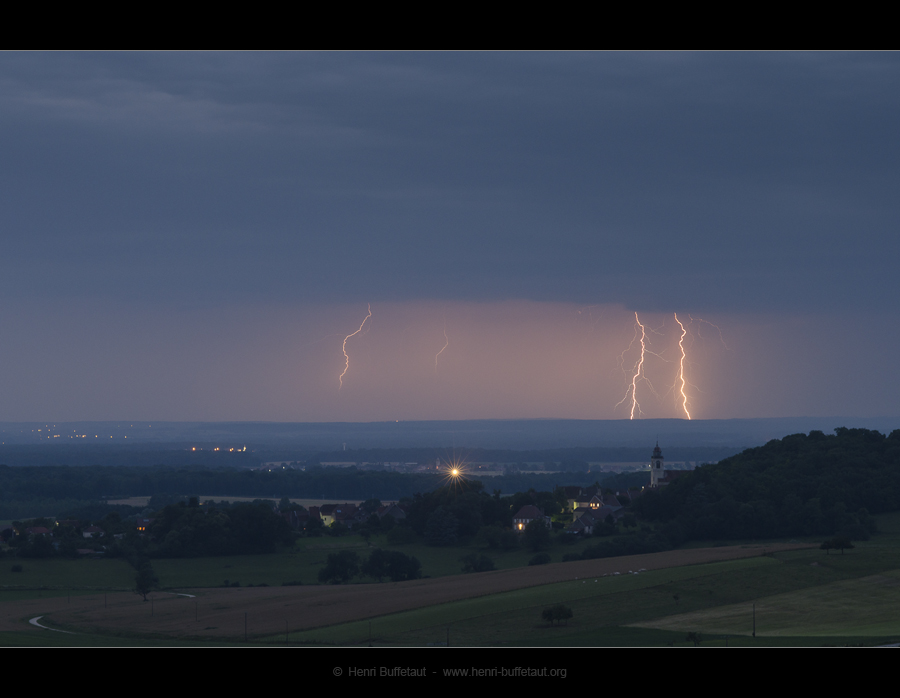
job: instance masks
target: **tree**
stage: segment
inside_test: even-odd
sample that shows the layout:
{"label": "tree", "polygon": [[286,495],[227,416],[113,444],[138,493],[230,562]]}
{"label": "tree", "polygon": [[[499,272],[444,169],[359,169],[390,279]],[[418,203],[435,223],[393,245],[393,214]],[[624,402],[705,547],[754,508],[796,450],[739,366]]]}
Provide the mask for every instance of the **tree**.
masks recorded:
{"label": "tree", "polygon": [[379,549],[372,552],[366,562],[362,565],[361,570],[364,575],[375,578],[380,582],[383,577],[387,576],[394,582],[421,578],[421,564],[417,558],[395,551],[386,551]]}
{"label": "tree", "polygon": [[842,555],[845,548],[848,549],[854,549],[855,546],[850,541],[849,537],[845,536],[837,536],[834,540],[835,547],[840,549]]}
{"label": "tree", "polygon": [[359,558],[357,554],[351,551],[344,551],[333,553],[328,555],[326,566],[319,572],[318,577],[320,583],[328,583],[335,584],[346,583],[359,574]]}
{"label": "tree", "polygon": [[371,515],[374,515],[382,505],[381,500],[376,498],[372,498],[367,500],[360,504],[359,508]]}
{"label": "tree", "polygon": [[457,541],[457,533],[459,526],[459,522],[455,515],[441,506],[436,509],[429,517],[425,529],[425,540],[426,544],[434,546],[447,546],[454,545]]}
{"label": "tree", "polygon": [[826,555],[830,549],[840,549],[842,555],[845,548],[846,549],[855,549],[848,536],[837,536],[837,537],[824,541],[819,548],[826,550]]}
{"label": "tree", "polygon": [[527,545],[535,552],[542,550],[550,545],[550,532],[543,519],[535,519],[528,523],[524,530],[524,538]]}
{"label": "tree", "polygon": [[565,620],[567,625],[567,620],[573,617],[573,613],[571,609],[560,602],[542,611],[542,619],[552,624],[555,620],[558,625],[561,620]]}
{"label": "tree", "polygon": [[135,584],[134,593],[142,596],[145,602],[147,599],[147,594],[157,587],[159,581],[152,568],[150,562],[144,562],[140,567],[135,578]]}
{"label": "tree", "polygon": [[30,558],[41,558],[52,557],[55,553],[52,543],[49,539],[39,534],[34,534],[23,544],[21,544],[17,552],[17,557]]}
{"label": "tree", "polygon": [[323,522],[320,518],[309,518],[304,528],[304,534],[309,537],[318,537],[322,536],[325,530],[325,526]]}

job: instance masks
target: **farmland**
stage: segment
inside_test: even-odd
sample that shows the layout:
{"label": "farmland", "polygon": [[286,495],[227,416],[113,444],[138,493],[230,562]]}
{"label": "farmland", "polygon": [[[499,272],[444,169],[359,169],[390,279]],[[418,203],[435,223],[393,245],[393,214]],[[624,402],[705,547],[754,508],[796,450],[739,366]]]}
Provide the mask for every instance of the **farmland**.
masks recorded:
{"label": "farmland", "polygon": [[[900,583],[900,536],[890,530],[844,554],[828,554],[809,544],[744,545],[689,549],[646,555],[507,569],[478,574],[437,576],[408,582],[375,584],[227,587],[169,585],[167,567],[158,564],[164,591],[154,591],[148,604],[129,591],[82,590],[79,594],[50,589],[1,592],[0,629],[3,644],[93,644],[183,644],[293,644],[303,646],[422,646],[444,642],[462,646],[684,645],[687,632],[698,632],[706,644],[744,644],[873,644],[900,638],[900,603],[895,592]],[[281,574],[277,555],[170,562],[175,566],[197,565],[195,570],[181,570],[184,581],[223,571],[243,575],[255,564],[259,576]],[[84,565],[79,578],[84,584],[128,576],[128,566],[113,560],[70,562],[71,570]],[[565,625],[550,626],[540,621],[540,610],[560,601],[573,609],[573,619]],[[78,634],[51,633],[26,626],[26,619],[43,614],[45,622]],[[66,569],[47,567],[44,573],[62,582]],[[756,607],[757,638],[751,638],[753,603]],[[896,517],[882,517],[888,530]]]}
{"label": "farmland", "polygon": [[[150,536],[131,538],[75,560],[39,547],[40,537],[3,552],[10,564],[0,566],[0,617],[6,645],[27,644],[26,635],[43,644],[189,643],[288,643],[300,646],[425,646],[449,642],[455,646],[654,645],[702,644],[882,644],[900,639],[900,517],[890,483],[899,431],[886,438],[874,431],[838,429],[836,437],[795,435],[683,476],[668,487],[646,493],[634,503],[635,515],[617,525],[611,516],[586,537],[561,532],[537,538],[530,523],[519,536],[509,527],[511,514],[534,505],[559,508],[561,491],[516,493],[509,501],[483,492],[481,482],[444,487],[414,497],[401,524],[384,528],[374,518],[356,530],[336,525],[323,536],[321,528],[268,538],[249,546],[252,513],[280,522],[263,503],[202,508],[197,500],[164,505]],[[857,454],[815,489],[799,474],[831,444]],[[376,550],[415,564],[415,575],[388,575],[371,564]],[[73,636],[36,630],[26,622],[37,615]],[[207,539],[230,544],[203,547],[205,529],[222,534]],[[109,513],[109,524],[123,526],[121,517]],[[387,575],[394,583],[374,583]]]}
{"label": "farmland", "polygon": [[[479,598],[490,598],[523,589],[543,589],[526,597],[537,603],[545,593],[560,593],[560,584],[564,599],[595,595],[583,589],[587,579],[596,584],[601,580],[612,582],[645,564],[647,570],[675,568],[712,562],[759,556],[786,546],[732,546],[720,548],[677,551],[650,555],[549,565],[476,574],[442,577],[390,584],[371,584],[203,589],[184,589],[181,596],[173,591],[154,593],[152,604],[143,603],[139,597],[128,592],[83,594],[74,599],[57,597],[52,603],[40,598],[3,605],[36,613],[47,604],[49,619],[65,628],[113,634],[125,627],[136,636],[236,639],[243,634],[245,613],[252,618],[254,639],[284,630],[286,622],[298,632],[337,625]],[[7,612],[5,628],[10,628],[15,611]]]}

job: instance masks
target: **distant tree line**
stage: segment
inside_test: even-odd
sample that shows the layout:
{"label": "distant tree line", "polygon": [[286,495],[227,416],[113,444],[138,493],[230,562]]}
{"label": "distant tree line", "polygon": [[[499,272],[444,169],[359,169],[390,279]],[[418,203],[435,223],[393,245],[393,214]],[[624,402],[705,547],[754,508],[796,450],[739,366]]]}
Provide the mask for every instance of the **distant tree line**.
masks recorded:
{"label": "distant tree line", "polygon": [[[310,455],[287,450],[272,452],[267,460],[319,462],[350,462],[363,463],[396,462],[433,463],[436,458],[457,460],[472,463],[493,463],[506,464],[525,463],[540,464],[549,470],[556,469],[562,464],[564,470],[577,471],[586,468],[588,463],[612,463],[641,462],[648,459],[650,454],[648,447],[580,447],[524,450],[498,449],[421,447],[417,448],[397,448],[357,449],[344,451],[320,452]],[[666,449],[667,457],[675,461],[714,462],[735,454],[739,449],[732,447],[676,447]]]}
{"label": "distant tree line", "polygon": [[[200,466],[174,468],[165,466],[138,468],[123,466],[82,466],[12,467],[0,464],[0,519],[19,519],[38,515],[55,516],[80,508],[95,508],[94,519],[106,514],[97,507],[101,500],[154,495],[172,500],[194,495],[223,498],[236,497],[277,498],[286,496],[296,498],[321,498],[334,501],[366,500],[372,498],[394,501],[438,488],[444,476],[436,474],[411,474],[313,466],[304,471],[292,470],[263,471],[258,470],[214,469]],[[613,474],[583,473],[545,474],[515,474],[486,479],[491,488],[507,492],[534,490],[551,490],[557,485],[586,485],[598,480],[620,489],[628,482],[641,485],[649,479],[648,473]]]}
{"label": "distant tree line", "polygon": [[155,513],[146,552],[151,557],[193,557],[238,554],[261,554],[273,552],[280,546],[292,545],[294,537],[289,525],[267,501],[226,505],[207,503],[201,508],[195,498],[187,503],[172,504]]}

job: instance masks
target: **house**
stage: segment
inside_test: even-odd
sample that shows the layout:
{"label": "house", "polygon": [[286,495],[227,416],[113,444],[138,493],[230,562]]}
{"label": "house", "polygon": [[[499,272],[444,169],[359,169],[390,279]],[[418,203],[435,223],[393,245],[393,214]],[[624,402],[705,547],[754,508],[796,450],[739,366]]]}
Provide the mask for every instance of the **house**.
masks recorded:
{"label": "house", "polygon": [[548,529],[551,525],[550,517],[544,515],[543,511],[533,505],[525,505],[517,512],[513,518],[513,528],[517,531],[523,531],[529,523],[534,520],[543,520]]}
{"label": "house", "polygon": [[148,518],[138,518],[136,522],[136,530],[141,533],[146,533],[152,525],[156,519]]}
{"label": "house", "polygon": [[51,531],[47,528],[42,526],[36,526],[32,527],[29,527],[24,530],[27,537],[32,535],[45,537],[51,535]]}
{"label": "house", "polygon": [[391,516],[396,521],[400,521],[406,519],[406,514],[405,510],[395,503],[391,504],[386,504],[378,509],[377,514],[381,520],[382,519],[387,516]]}
{"label": "house", "polygon": [[576,534],[591,535],[599,524],[608,522],[610,516],[616,522],[624,513],[624,509],[620,505],[617,509],[609,506],[603,506],[596,509],[588,509],[576,515],[574,521],[566,528],[566,532]]}
{"label": "house", "polygon": [[[576,498],[574,502],[574,507],[573,511],[594,509],[598,509],[604,505],[604,502],[598,491],[588,492],[583,493]],[[595,490],[595,488],[590,489]]]}
{"label": "house", "polygon": [[343,504],[327,504],[320,507],[319,514],[325,526],[330,526],[335,523],[340,523],[351,528],[354,524],[354,517],[358,509],[356,505],[351,503],[345,503]]}

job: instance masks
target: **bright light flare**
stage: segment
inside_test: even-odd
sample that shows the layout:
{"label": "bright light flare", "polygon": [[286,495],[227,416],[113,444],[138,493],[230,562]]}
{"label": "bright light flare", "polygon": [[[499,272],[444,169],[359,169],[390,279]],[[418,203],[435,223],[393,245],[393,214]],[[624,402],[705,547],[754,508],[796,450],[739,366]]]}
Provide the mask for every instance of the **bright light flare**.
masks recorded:
{"label": "bright light flare", "polygon": [[467,477],[468,473],[467,464],[460,460],[455,459],[441,466],[439,471],[443,474],[442,481],[444,485],[452,488],[460,486],[467,482]]}
{"label": "bright light flare", "polygon": [[361,332],[368,319],[372,316],[370,303],[368,305],[368,313],[359,327],[358,330],[346,336],[343,341],[342,350],[345,357],[345,367],[339,378],[339,391],[342,387],[342,380],[349,368],[349,356],[346,351],[347,341],[352,337]]}

